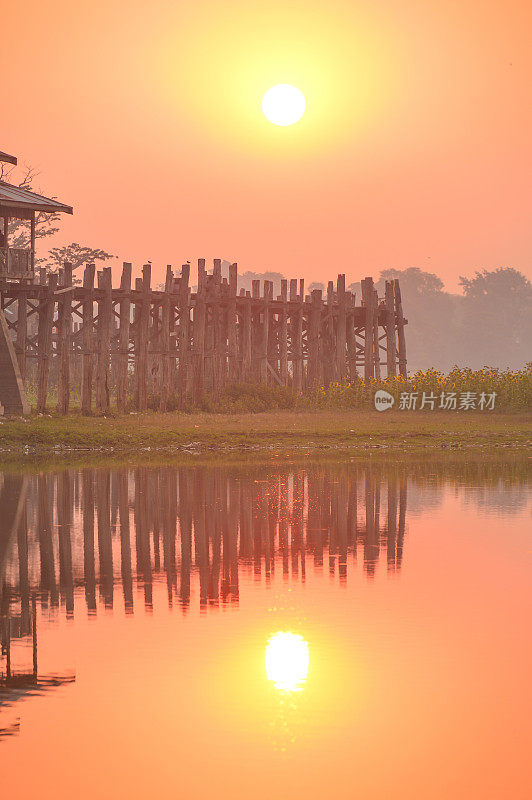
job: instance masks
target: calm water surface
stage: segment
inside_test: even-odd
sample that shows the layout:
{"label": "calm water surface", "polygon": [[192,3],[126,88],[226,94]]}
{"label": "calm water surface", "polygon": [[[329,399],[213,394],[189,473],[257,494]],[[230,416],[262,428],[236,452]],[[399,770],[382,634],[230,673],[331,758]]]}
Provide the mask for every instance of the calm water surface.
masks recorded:
{"label": "calm water surface", "polygon": [[243,467],[119,467],[22,474],[0,473],[0,673],[0,758],[5,798],[204,798],[531,798],[530,752],[532,708],[531,582],[532,562],[530,481],[515,463],[389,466],[352,461],[347,463],[250,465]]}

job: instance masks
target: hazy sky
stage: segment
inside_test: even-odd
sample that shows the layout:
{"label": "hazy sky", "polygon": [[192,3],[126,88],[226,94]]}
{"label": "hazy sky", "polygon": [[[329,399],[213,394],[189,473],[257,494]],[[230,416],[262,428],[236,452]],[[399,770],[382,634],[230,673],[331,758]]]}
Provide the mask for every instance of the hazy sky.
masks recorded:
{"label": "hazy sky", "polygon": [[[64,1],[8,3],[2,14],[2,121],[0,147],[39,169],[39,188],[74,206],[74,217],[65,217],[58,243],[74,241],[108,250],[138,265],[150,259],[158,280],[167,263],[217,257],[239,262],[240,270],[279,270],[290,276],[324,281],[343,270],[351,281],[388,267],[418,266],[440,274],[449,289],[456,289],[458,276],[482,267],[513,266],[532,276],[532,5],[525,0],[393,0],[305,2],[234,0],[68,2]],[[277,83],[293,83],[306,94],[308,109],[302,120],[290,128],[276,127],[264,119],[259,106],[264,90]]]}

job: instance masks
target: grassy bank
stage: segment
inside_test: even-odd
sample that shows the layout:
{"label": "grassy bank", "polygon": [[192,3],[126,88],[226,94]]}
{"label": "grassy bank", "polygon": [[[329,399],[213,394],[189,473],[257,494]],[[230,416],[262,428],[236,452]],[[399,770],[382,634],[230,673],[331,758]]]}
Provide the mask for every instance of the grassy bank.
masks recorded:
{"label": "grassy bank", "polygon": [[157,449],[171,452],[203,453],[212,452],[220,454],[251,451],[309,453],[329,451],[361,452],[386,451],[417,452],[472,449],[481,450],[523,449],[530,446],[532,439],[531,416],[525,412],[500,414],[485,412],[433,412],[334,410],[296,411],[287,410],[258,413],[227,414],[137,413],[108,417],[85,417],[75,414],[65,418],[52,415],[25,419],[6,419],[0,422],[0,461],[44,455],[92,452],[135,454]]}

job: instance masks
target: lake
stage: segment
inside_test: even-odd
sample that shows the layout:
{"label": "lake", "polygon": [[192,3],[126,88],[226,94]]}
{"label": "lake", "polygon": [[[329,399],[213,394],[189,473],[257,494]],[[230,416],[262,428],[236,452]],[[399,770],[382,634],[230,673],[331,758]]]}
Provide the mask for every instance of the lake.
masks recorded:
{"label": "lake", "polygon": [[0,760],[5,798],[233,798],[530,798],[532,789],[529,761],[532,721],[532,601],[531,482],[526,460],[475,460],[429,457],[424,461],[304,461],[279,458],[217,465],[135,464],[0,472],[0,673]]}

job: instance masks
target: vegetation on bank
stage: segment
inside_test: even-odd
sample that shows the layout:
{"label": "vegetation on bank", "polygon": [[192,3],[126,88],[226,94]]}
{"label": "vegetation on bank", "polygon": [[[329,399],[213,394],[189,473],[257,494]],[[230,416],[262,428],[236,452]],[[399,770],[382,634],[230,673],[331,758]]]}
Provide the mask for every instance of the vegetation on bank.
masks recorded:
{"label": "vegetation on bank", "polygon": [[532,439],[531,417],[525,413],[460,412],[438,411],[431,412],[334,410],[285,410],[256,413],[211,414],[207,413],[136,413],[106,417],[83,417],[78,412],[66,417],[50,415],[25,419],[15,418],[0,422],[0,461],[46,454],[62,457],[72,453],[92,455],[99,453],[128,454],[133,458],[150,451],[197,454],[204,453],[219,457],[240,452],[267,452],[273,456],[286,457],[335,452],[350,455],[391,452],[398,454],[468,450],[489,451],[511,451],[529,449]]}
{"label": "vegetation on bank", "polygon": [[490,395],[494,394],[493,411],[518,411],[532,408],[532,364],[527,364],[526,369],[513,371],[487,367],[477,370],[455,367],[446,375],[435,369],[417,372],[405,378],[401,376],[372,380],[368,387],[360,380],[334,384],[328,387],[321,387],[298,399],[302,406],[324,408],[364,408],[371,404],[376,390],[382,389],[394,396],[396,409],[401,407],[401,395],[415,396],[409,404],[415,403],[414,409],[429,412],[446,407],[451,411],[459,411],[464,395],[469,395],[468,402],[472,404],[470,410],[488,408]]}
{"label": "vegetation on bank", "polygon": [[[381,388],[393,395],[395,409],[401,408],[401,394],[415,394],[414,410],[433,411],[444,407],[450,393],[456,395],[456,413],[468,413],[472,410],[485,408],[484,413],[491,413],[487,405],[487,396],[495,392],[493,411],[498,412],[523,411],[532,408],[532,362],[521,370],[500,370],[489,366],[478,370],[455,367],[446,375],[435,369],[417,372],[405,378],[399,376],[392,378],[372,379],[368,386],[360,377],[355,379],[307,390],[300,394],[295,394],[290,387],[255,384],[240,384],[228,386],[218,397],[205,392],[200,402],[180,408],[177,397],[171,395],[166,406],[170,412],[179,410],[188,413],[238,414],[288,410],[305,411],[330,409],[347,410],[371,410],[374,406],[373,399],[376,391]],[[474,393],[474,406],[466,412],[460,411],[461,395],[465,393]],[[149,410],[158,411],[160,398],[153,394],[148,397]],[[28,399],[33,409],[36,404],[36,390],[30,386],[28,392]],[[71,405],[74,410],[80,406],[79,394],[75,390]],[[51,391],[49,398],[49,408],[53,409],[58,401]],[[447,407],[452,414],[452,398]],[[481,405],[480,398],[483,393],[486,397]]]}
{"label": "vegetation on bank", "polygon": [[[528,364],[525,369],[516,371],[485,367],[479,370],[455,367],[446,375],[435,369],[417,372],[405,378],[401,376],[372,380],[367,386],[361,377],[308,390],[298,395],[294,394],[289,387],[269,386],[251,384],[229,386],[218,398],[206,394],[199,405],[190,407],[186,410],[225,414],[279,410],[301,410],[334,409],[366,410],[373,407],[375,392],[380,389],[388,392],[394,397],[396,410],[402,407],[402,395],[413,395],[413,399],[407,398],[410,410],[434,411],[440,408],[459,411],[463,395],[468,395],[470,406],[468,410],[490,410],[489,396],[493,395],[493,411],[518,411],[532,408],[532,364]],[[151,396],[149,403],[151,409],[157,410],[159,403],[158,396]],[[177,400],[170,397],[169,410],[177,410]]]}

